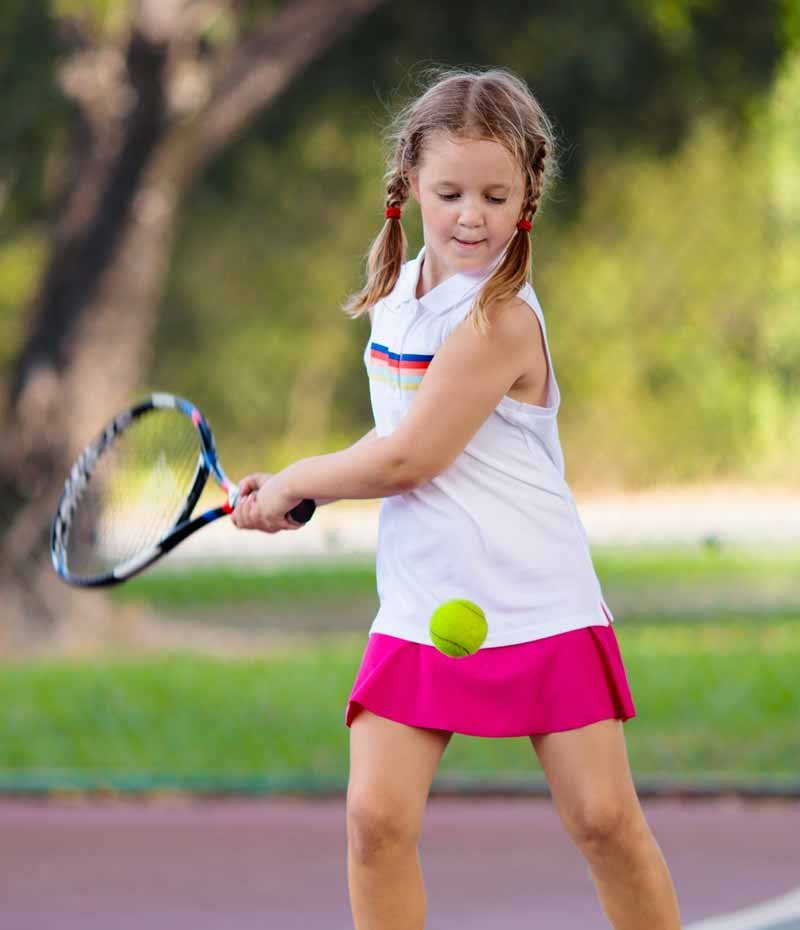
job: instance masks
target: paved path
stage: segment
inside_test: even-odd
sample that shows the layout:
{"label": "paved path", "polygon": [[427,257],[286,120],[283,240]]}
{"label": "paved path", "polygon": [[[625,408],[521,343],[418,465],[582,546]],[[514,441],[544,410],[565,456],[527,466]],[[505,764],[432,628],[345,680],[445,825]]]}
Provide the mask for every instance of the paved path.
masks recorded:
{"label": "paved path", "polygon": [[[790,488],[742,485],[716,485],[707,487],[669,488],[630,493],[612,493],[588,496],[575,494],[577,508],[591,545],[640,544],[697,544],[712,536],[727,544],[800,546],[800,487]],[[224,519],[193,536],[169,555],[169,564],[234,561],[267,564],[312,557],[348,556],[374,558],[380,501],[347,501],[320,506],[309,525],[300,530],[269,534],[239,531]]]}
{"label": "paved path", "polygon": [[[353,930],[347,894],[345,800],[274,798],[253,800],[95,803],[73,806],[50,802],[0,800],[0,927],[5,930],[286,930]],[[565,833],[549,799],[462,799],[433,797],[429,800],[420,847],[428,899],[427,930],[599,930],[608,928],[583,859]],[[680,801],[642,801],[648,820],[673,874],[686,930],[800,930],[800,802]],[[742,910],[774,901],[762,917]],[[715,914],[740,914],[709,922]]]}

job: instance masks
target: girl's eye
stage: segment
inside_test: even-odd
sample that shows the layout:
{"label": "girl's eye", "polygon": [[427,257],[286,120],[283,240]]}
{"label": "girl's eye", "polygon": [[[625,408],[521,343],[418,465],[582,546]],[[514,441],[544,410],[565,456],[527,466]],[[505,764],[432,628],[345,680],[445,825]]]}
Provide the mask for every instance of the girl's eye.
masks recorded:
{"label": "girl's eye", "polygon": [[[456,194],[439,194],[440,198],[447,201],[450,201],[459,195]],[[489,201],[496,204],[501,204],[507,201],[503,198],[488,197]]]}

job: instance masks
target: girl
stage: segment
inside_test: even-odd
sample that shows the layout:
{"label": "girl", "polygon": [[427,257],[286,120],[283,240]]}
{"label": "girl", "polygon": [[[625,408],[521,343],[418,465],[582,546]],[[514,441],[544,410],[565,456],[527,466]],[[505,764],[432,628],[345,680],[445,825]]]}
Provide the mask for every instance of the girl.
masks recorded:
{"label": "girl", "polygon": [[[350,770],[347,799],[349,893],[356,930],[421,930],[427,905],[417,845],[432,778],[453,732],[484,737],[529,737],[564,826],[587,860],[602,908],[615,930],[680,930],[680,918],[672,878],[639,804],[629,768],[622,723],[636,715],[610,613],[593,568],[587,537],[566,481],[557,424],[560,400],[542,312],[530,282],[530,230],[553,166],[553,134],[546,115],[523,81],[506,69],[440,72],[424,93],[399,113],[390,132],[391,160],[386,178],[386,223],[369,251],[367,284],[343,308],[352,317],[369,312],[372,332],[364,355],[376,428],[348,449],[295,462],[278,474],[247,476],[233,518],[236,526],[273,532],[299,528],[283,516],[303,499],[381,498],[376,570],[380,603],[344,715],[350,731]],[[480,651],[458,660],[433,647],[428,623],[438,604],[456,597],[471,600],[483,607],[490,631]],[[421,209],[425,245],[409,262],[401,214],[411,195]]]}

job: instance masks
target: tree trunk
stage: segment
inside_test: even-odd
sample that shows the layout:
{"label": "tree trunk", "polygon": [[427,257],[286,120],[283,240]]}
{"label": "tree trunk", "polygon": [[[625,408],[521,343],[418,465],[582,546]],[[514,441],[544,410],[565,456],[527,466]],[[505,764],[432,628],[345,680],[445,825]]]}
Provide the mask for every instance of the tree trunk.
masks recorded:
{"label": "tree trunk", "polygon": [[53,574],[47,554],[50,524],[70,462],[111,415],[131,400],[146,354],[174,226],[176,203],[164,176],[165,111],[162,78],[166,50],[134,33],[128,51],[128,69],[138,100],[124,119],[84,128],[88,149],[82,159],[54,235],[31,326],[13,380],[0,453],[0,498],[3,502],[3,534],[0,540],[0,603],[2,607],[1,649],[18,652],[35,635],[51,632],[54,621],[85,613],[90,596],[99,608],[103,597],[67,589]]}
{"label": "tree trunk", "polygon": [[[133,401],[147,357],[180,206],[195,177],[297,74],[383,0],[346,0],[336,4],[315,0],[284,4],[261,29],[217,60],[201,60],[186,30],[186,8],[142,0],[125,54],[112,47],[91,50],[91,67],[81,72],[80,63],[64,77],[79,98],[84,93],[75,171],[53,232],[50,254],[31,316],[31,323],[12,383],[0,447],[0,654],[34,653],[74,624],[109,626],[112,620],[108,599],[100,592],[71,590],[58,579],[48,562],[50,525],[70,462],[111,416]],[[209,79],[209,92],[192,112],[171,113],[176,97],[170,82],[187,62]],[[107,85],[99,95],[94,82],[87,90],[86,73],[107,75]]]}

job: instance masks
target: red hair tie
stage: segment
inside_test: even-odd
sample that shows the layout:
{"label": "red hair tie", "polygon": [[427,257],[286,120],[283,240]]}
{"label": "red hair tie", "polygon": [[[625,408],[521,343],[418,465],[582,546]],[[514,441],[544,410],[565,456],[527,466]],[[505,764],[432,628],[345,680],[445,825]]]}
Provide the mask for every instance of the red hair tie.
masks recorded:
{"label": "red hair tie", "polygon": [[532,227],[531,222],[526,220],[519,220],[517,224],[517,229],[524,231],[530,231]]}
{"label": "red hair tie", "polygon": [[401,209],[398,207],[386,207],[385,214],[386,218],[401,218]]}

